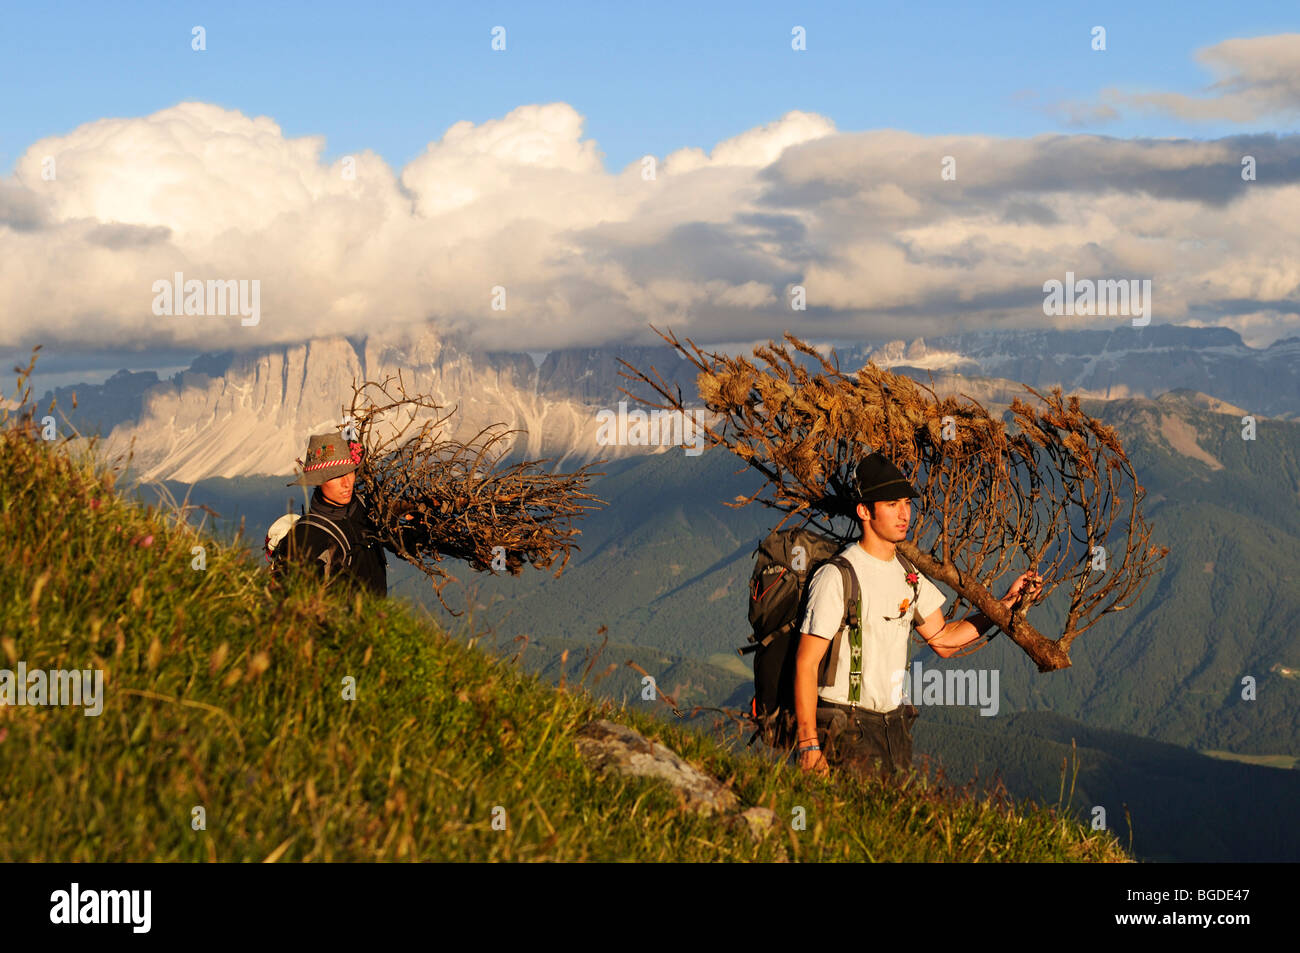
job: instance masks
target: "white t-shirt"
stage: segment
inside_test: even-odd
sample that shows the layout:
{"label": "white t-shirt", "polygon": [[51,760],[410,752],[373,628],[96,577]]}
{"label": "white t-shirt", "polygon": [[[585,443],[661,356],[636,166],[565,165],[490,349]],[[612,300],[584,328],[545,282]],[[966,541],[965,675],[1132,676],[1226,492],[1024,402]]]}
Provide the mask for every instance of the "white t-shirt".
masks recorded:
{"label": "white t-shirt", "polygon": [[[913,622],[921,623],[944,604],[947,597],[923,574],[919,574],[917,599],[899,619],[901,602],[912,599],[912,586],[906,580],[906,572],[896,556],[885,562],[869,554],[857,541],[841,551],[857,574],[862,596],[862,677],[859,707],[884,713],[899,707],[908,657],[908,643]],[[850,654],[847,626],[839,627],[844,617],[844,582],[840,570],[834,565],[823,565],[814,575],[800,632],[833,640],[824,684],[819,687],[819,698],[848,705]]]}

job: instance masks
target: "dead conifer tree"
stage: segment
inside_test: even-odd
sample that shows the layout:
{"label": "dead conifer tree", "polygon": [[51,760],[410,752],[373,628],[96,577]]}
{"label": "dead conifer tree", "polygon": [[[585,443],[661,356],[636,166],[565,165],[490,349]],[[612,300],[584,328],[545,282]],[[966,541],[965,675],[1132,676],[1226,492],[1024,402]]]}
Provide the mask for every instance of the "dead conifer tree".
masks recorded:
{"label": "dead conifer tree", "polygon": [[[1077,397],[1063,398],[1059,387],[1048,396],[1026,386],[1026,399],[1015,398],[1005,422],[968,397],[939,397],[927,386],[869,364],[850,375],[795,336],[754,348],[755,361],[708,352],[655,329],[663,339],[697,367],[699,397],[718,420],[704,428],[711,445],[727,447],[766,479],[756,492],[726,505],[738,507],[756,502],[779,510],[847,543],[850,533],[835,528],[835,517],[852,513],[851,490],[856,462],[874,450],[887,454],[921,494],[912,538],[898,543],[898,549],[926,575],[949,586],[959,596],[945,615],[951,620],[965,604],[982,611],[1045,671],[1068,668],[1071,643],[1105,614],[1124,610],[1137,598],[1169,548],[1150,545],[1151,530],[1139,510],[1145,493],[1114,430],[1083,412]],[[1035,568],[1044,578],[1038,602],[1062,586],[1070,593],[1063,633],[1051,640],[1028,623],[1023,597],[1008,610],[990,591],[997,578]],[[658,398],[623,392],[649,406],[685,412],[680,388],[670,387],[652,366],[647,374],[624,361],[624,377],[648,386]]]}
{"label": "dead conifer tree", "polygon": [[344,436],[361,444],[361,460],[356,471],[356,485],[384,539],[407,561],[429,576],[443,606],[442,589],[452,577],[439,565],[444,557],[460,558],[476,571],[519,573],[525,563],[545,569],[561,558],[555,576],[561,575],[580,534],[571,521],[604,502],[585,491],[596,460],[569,474],[542,471],[545,460],[501,463],[510,450],[510,436],[520,432],[495,423],[464,442],[444,436],[444,425],[455,415],[424,395],[409,396],[400,375],[355,385]]}

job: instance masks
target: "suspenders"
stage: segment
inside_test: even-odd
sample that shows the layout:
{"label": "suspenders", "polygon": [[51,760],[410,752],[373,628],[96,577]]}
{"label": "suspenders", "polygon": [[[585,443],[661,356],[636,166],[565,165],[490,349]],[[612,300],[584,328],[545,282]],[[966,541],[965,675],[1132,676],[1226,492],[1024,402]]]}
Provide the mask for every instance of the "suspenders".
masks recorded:
{"label": "suspenders", "polygon": [[[862,597],[856,573],[847,558],[840,553],[828,561],[837,564],[844,578],[846,614],[850,660],[848,692],[848,705],[855,710],[861,702],[863,645],[862,640]],[[916,568],[897,550],[894,554],[907,573],[916,573]],[[904,673],[909,670],[912,639],[909,632]],[[914,610],[915,596],[908,608]]]}
{"label": "suspenders", "polygon": [[856,573],[845,556],[838,554],[829,561],[840,567],[845,589],[846,620],[849,636],[850,661],[848,695],[850,707],[856,708],[861,701],[862,659],[861,593]]}

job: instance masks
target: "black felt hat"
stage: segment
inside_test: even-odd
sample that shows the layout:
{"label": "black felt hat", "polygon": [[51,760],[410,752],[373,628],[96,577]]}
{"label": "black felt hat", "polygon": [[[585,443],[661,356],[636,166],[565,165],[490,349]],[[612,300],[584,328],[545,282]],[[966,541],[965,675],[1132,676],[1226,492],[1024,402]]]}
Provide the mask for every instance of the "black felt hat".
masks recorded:
{"label": "black felt hat", "polygon": [[863,459],[856,468],[856,502],[867,503],[917,497],[918,493],[899,469],[888,458],[876,451]]}

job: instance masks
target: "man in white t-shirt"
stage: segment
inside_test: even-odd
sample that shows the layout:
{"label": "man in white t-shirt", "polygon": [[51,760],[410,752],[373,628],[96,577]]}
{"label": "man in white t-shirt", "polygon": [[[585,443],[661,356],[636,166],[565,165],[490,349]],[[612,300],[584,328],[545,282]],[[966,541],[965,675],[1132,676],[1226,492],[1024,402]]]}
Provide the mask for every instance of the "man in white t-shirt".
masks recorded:
{"label": "man in white t-shirt", "polygon": [[[825,565],[814,574],[800,631],[802,635],[796,660],[795,703],[799,740],[797,750],[802,768],[823,772],[837,765],[864,774],[905,772],[911,768],[912,750],[911,728],[917,709],[901,698],[912,625],[942,658],[982,637],[993,624],[982,612],[945,624],[942,611],[946,598],[924,574],[907,572],[897,558],[894,544],[906,538],[911,516],[911,498],[919,496],[904,475],[881,453],[873,453],[857,465],[857,513],[863,536],[840,553],[854,569],[861,591],[861,649],[856,654],[845,618],[844,581],[838,566]],[[1037,572],[1022,573],[1002,602],[1010,607],[1023,587],[1029,586],[1031,597],[1041,585]],[[818,672],[828,650],[832,652],[821,679]]]}

